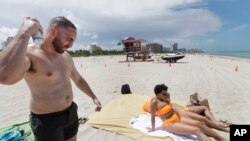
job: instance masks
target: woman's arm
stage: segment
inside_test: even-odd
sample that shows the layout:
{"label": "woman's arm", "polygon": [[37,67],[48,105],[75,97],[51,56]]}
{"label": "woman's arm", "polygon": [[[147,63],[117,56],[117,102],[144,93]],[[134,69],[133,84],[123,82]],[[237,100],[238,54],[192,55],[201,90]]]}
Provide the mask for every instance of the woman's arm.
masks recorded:
{"label": "woman's arm", "polygon": [[157,107],[157,101],[154,99],[152,99],[150,104],[151,118],[151,130],[149,131],[154,131],[155,129],[155,119]]}

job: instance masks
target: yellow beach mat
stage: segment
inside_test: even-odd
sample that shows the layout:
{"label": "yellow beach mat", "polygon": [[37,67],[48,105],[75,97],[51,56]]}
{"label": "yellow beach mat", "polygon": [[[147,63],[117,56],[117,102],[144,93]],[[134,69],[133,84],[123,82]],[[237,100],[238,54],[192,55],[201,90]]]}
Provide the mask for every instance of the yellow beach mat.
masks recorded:
{"label": "yellow beach mat", "polygon": [[89,120],[86,124],[90,125],[94,127],[106,130],[120,134],[142,141],[174,141],[169,137],[165,137],[163,138],[159,137],[155,137],[147,135],[131,127],[129,124],[130,119],[133,117],[140,115],[143,111],[142,107],[143,103],[151,97],[141,95],[133,94],[129,94],[127,95],[122,95],[117,98],[113,100],[103,108],[101,112],[96,112],[89,116]]}

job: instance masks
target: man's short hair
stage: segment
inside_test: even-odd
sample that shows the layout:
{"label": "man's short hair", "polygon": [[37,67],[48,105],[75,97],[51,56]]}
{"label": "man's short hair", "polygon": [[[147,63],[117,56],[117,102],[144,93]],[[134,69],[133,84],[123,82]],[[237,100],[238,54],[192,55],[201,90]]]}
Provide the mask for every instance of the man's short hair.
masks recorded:
{"label": "man's short hair", "polygon": [[65,17],[63,16],[57,16],[59,17],[55,17],[50,20],[49,27],[55,26],[58,27],[71,27],[77,30],[76,26],[69,20]]}
{"label": "man's short hair", "polygon": [[158,84],[160,85],[156,85],[154,89],[154,91],[156,95],[160,93],[162,92],[160,91],[166,90],[167,92],[168,88],[165,84]]}

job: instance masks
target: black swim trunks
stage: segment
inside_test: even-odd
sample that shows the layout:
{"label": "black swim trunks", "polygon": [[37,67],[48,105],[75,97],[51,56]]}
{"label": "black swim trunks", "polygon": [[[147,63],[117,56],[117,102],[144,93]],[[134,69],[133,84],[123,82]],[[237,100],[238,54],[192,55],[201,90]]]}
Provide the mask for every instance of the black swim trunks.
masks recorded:
{"label": "black swim trunks", "polygon": [[31,112],[30,117],[31,127],[35,137],[36,141],[63,141],[71,138],[77,134],[79,125],[77,111],[77,105],[73,102],[70,107],[62,111],[53,113],[45,114],[36,114]]}

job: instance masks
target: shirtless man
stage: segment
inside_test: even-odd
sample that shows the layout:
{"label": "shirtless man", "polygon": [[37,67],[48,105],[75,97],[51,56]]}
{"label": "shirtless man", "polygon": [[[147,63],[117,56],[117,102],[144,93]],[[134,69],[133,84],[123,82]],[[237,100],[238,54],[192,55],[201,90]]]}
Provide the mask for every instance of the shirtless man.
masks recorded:
{"label": "shirtless man", "polygon": [[79,123],[78,124],[77,106],[73,101],[73,94],[70,79],[75,83],[77,87],[90,97],[96,105],[96,111],[101,111],[101,104],[91,89],[86,81],[75,68],[74,63],[72,59],[66,50],[71,47],[76,39],[77,34],[77,30],[74,24],[64,17],[56,17],[52,19],[49,24],[48,29],[44,35],[44,43],[39,47],[33,45],[28,48],[28,43],[31,36],[38,32],[44,33],[38,20],[34,18],[26,17],[14,38],[0,54],[0,84],[4,84],[8,85],[13,84],[24,78],[29,87],[31,92],[30,107],[31,112],[30,117],[31,125],[36,141],[76,141]]}

